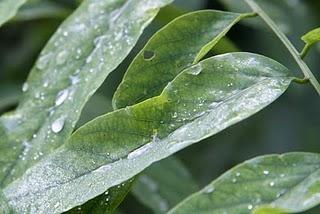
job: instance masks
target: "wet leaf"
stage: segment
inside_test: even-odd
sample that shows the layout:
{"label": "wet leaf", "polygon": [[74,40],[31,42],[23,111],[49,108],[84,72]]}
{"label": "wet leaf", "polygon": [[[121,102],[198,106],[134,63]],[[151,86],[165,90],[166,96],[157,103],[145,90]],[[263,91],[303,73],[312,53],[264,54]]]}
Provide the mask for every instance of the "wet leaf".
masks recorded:
{"label": "wet leaf", "polygon": [[192,195],[186,199],[168,213],[187,213],[204,212],[210,210],[211,214],[224,212],[231,213],[254,213],[258,214],[269,213],[295,213],[304,211],[318,204],[319,204],[319,195],[320,185],[319,180],[320,172],[319,170],[320,158],[319,154],[309,153],[289,153],[281,155],[270,155],[258,157],[245,162],[233,168],[214,181],[199,192]]}
{"label": "wet leaf", "polygon": [[146,99],[160,94],[164,87],[182,71],[187,67],[197,62],[207,54],[219,41],[229,31],[232,26],[245,17],[251,14],[241,14],[209,10],[190,13],[182,16],[170,23],[152,37],[148,43],[136,57],[127,71],[123,80],[116,92],[113,101],[114,108],[120,108],[140,102]]}
{"label": "wet leaf", "polygon": [[107,75],[117,67],[127,55],[136,43],[143,30],[151,21],[161,7],[171,2],[171,0],[119,0],[109,1],[94,0],[90,1],[84,1],[78,9],[62,24],[43,50],[22,89],[24,94],[18,107],[14,112],[5,115],[0,118],[0,125],[4,128],[7,141],[0,144],[0,160],[1,164],[0,175],[0,188],[5,186],[21,176],[28,168],[65,142],[73,131],[82,109],[89,98],[103,82]]}
{"label": "wet leaf", "polygon": [[4,194],[8,202],[16,212],[23,212],[29,210],[36,210],[40,213],[50,210],[54,212],[62,212],[81,204],[101,194],[111,187],[121,184],[142,171],[151,164],[168,156],[188,146],[214,134],[254,114],[269,104],[277,98],[285,91],[292,79],[288,70],[280,64],[268,58],[259,55],[247,53],[233,53],[213,57],[203,61],[183,71],[170,83],[166,87],[160,95],[133,106],[118,110],[95,119],[79,129],[72,135],[69,141],[30,169],[19,179],[7,186],[4,190]]}

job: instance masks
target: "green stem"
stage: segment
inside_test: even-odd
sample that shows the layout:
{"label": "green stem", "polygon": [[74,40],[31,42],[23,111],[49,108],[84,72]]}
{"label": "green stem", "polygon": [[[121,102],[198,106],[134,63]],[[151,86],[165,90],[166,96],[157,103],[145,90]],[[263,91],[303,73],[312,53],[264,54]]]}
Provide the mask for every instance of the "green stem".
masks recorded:
{"label": "green stem", "polygon": [[304,75],[304,78],[309,80],[319,95],[320,95],[320,85],[319,83],[309,68],[300,56],[299,52],[296,49],[286,36],[285,36],[274,22],[253,0],[244,0],[252,9],[255,12],[259,15],[274,32],[283,43],[291,54],[299,66]]}
{"label": "green stem", "polygon": [[300,54],[300,56],[303,60],[304,59],[308,52],[311,46],[308,44],[306,44]]}

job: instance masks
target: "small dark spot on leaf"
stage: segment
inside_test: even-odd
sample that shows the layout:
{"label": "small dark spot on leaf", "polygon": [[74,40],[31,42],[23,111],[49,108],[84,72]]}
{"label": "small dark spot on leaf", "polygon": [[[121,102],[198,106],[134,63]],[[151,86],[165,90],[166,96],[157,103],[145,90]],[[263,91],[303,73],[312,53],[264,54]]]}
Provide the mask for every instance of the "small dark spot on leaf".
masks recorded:
{"label": "small dark spot on leaf", "polygon": [[155,52],[151,51],[145,50],[143,54],[144,60],[148,60],[148,61],[153,59],[155,56]]}

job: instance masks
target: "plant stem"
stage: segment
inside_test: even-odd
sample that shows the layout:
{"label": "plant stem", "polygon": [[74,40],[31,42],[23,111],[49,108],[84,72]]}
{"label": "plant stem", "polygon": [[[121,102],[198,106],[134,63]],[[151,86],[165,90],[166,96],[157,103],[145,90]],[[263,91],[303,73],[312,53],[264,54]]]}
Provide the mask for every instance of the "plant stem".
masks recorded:
{"label": "plant stem", "polygon": [[305,59],[304,58],[307,54],[310,48],[310,45],[308,44],[306,44],[300,54],[301,59]]}
{"label": "plant stem", "polygon": [[299,52],[296,49],[286,36],[281,31],[271,18],[262,10],[258,4],[257,4],[252,0],[244,0],[252,9],[255,12],[259,15],[274,32],[283,43],[291,54],[299,66],[304,75],[304,78],[309,80],[319,95],[320,95],[320,85],[319,83],[309,68],[300,56]]}

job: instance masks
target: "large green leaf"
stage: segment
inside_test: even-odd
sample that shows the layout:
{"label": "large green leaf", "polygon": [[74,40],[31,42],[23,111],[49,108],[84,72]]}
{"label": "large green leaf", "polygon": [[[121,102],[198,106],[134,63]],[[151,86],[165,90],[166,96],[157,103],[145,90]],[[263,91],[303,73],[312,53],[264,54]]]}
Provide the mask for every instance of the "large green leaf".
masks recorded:
{"label": "large green leaf", "polygon": [[133,106],[122,109],[97,118],[76,131],[67,143],[63,145],[48,157],[31,168],[19,179],[7,186],[4,190],[4,194],[8,202],[16,212],[24,212],[30,210],[35,210],[40,213],[45,212],[61,212],[77,206],[136,175],[154,162],[164,158],[186,147],[218,132],[254,114],[272,102],[285,91],[292,79],[287,69],[280,64],[268,58],[259,55],[247,53],[234,53],[212,57],[193,66],[180,73],[164,90],[160,95]]}
{"label": "large green leaf", "polygon": [[210,51],[229,30],[235,24],[243,18],[252,14],[241,14],[218,11],[210,10],[204,10],[191,13],[181,16],[170,23],[153,36],[148,43],[136,57],[126,73],[122,82],[116,92],[113,101],[114,108],[120,108],[137,103],[146,99],[160,94],[164,87],[182,71],[187,67],[197,62]]}
{"label": "large green leaf", "polygon": [[224,212],[229,213],[294,213],[304,211],[320,203],[319,197],[320,187],[319,179],[320,175],[319,167],[320,163],[320,158],[319,154],[307,153],[289,153],[282,155],[270,155],[258,157],[245,162],[235,167],[224,174],[196,194],[190,196],[168,213],[220,213]]}
{"label": "large green leaf", "polygon": [[26,83],[23,87],[24,95],[16,111],[1,117],[0,124],[5,128],[8,141],[0,144],[0,160],[2,164],[0,172],[0,187],[5,185],[22,175],[25,170],[65,142],[72,132],[80,114],[81,110],[89,98],[101,84],[109,73],[116,68],[127,55],[134,45],[144,29],[151,21],[161,7],[171,2],[171,0],[103,0],[87,0],[66,20],[50,40],[42,52]]}
{"label": "large green leaf", "polygon": [[14,17],[18,10],[27,0],[1,0],[0,3],[0,26],[4,24],[6,22],[13,17]]}
{"label": "large green leaf", "polygon": [[192,193],[198,190],[197,186],[191,175],[184,165],[176,158],[171,157],[154,164],[143,172],[138,178],[134,186],[133,185],[132,193],[136,196],[138,200],[153,210],[153,213],[164,213],[181,201],[186,197]]}

